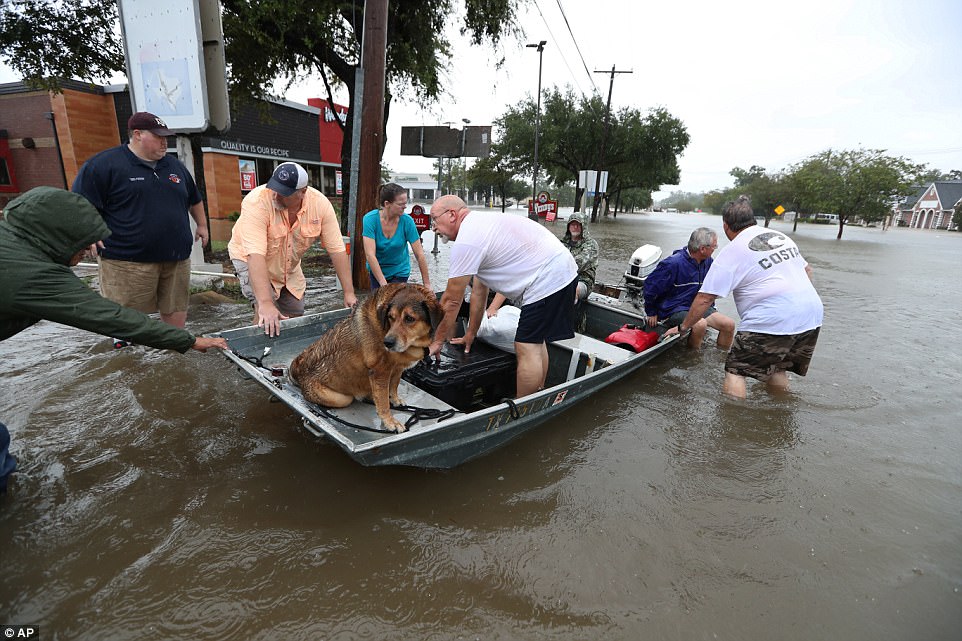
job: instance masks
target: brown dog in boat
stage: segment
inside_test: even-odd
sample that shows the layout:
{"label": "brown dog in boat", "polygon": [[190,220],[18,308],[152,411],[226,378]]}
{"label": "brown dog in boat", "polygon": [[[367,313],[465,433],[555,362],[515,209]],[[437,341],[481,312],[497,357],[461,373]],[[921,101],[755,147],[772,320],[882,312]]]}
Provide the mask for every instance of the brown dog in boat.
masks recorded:
{"label": "brown dog in boat", "polygon": [[289,368],[290,376],[299,386],[308,401],[327,407],[346,407],[356,399],[372,399],[382,423],[391,431],[403,432],[406,427],[391,414],[390,403],[403,404],[397,393],[402,372],[424,357],[442,316],[442,311],[435,294],[422,285],[397,283],[381,287],[355,309],[351,316],[341,321],[294,359]]}

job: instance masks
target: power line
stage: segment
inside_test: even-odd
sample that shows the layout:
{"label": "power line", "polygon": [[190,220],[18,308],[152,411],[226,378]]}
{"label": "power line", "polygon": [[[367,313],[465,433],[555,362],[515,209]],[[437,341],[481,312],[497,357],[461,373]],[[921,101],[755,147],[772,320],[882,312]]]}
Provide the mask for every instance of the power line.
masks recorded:
{"label": "power line", "polygon": [[591,84],[595,94],[599,96],[599,91],[585,62],[577,41],[572,31],[569,21],[561,4],[560,0],[556,0],[559,10],[561,13],[570,36],[584,68],[586,74]]}
{"label": "power line", "polygon": [[[557,47],[558,51],[559,52],[571,78],[578,87],[580,93],[585,94],[584,90],[574,73],[564,54],[564,49],[561,47]],[[538,10],[544,24],[549,33],[553,42],[557,45],[559,40],[554,36],[549,24],[548,23],[536,0],[534,3]]]}

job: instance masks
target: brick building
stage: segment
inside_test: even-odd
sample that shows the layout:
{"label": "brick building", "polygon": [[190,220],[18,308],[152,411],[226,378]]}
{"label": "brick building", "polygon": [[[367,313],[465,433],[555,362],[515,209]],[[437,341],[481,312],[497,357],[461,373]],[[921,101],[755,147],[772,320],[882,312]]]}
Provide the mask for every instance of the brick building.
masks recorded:
{"label": "brick building", "polygon": [[[311,175],[311,185],[321,190],[336,203],[339,199],[340,152],[342,136],[337,120],[345,117],[347,108],[337,104],[333,110],[324,101],[312,99],[314,106],[282,101],[268,101],[233,111],[231,129],[221,134],[195,134],[192,147],[195,151],[193,172],[207,204],[212,240],[228,240],[232,223],[231,216],[239,211],[242,198],[254,186],[265,183],[279,162],[292,161],[302,164]],[[95,153],[127,141],[126,123],[133,110],[126,85],[99,86],[75,81],[64,81],[60,95],[31,89],[22,83],[0,84],[0,207],[30,188],[45,185],[69,189],[81,165]],[[175,153],[175,140],[169,139],[169,153]]]}
{"label": "brick building", "polygon": [[945,229],[952,230],[956,229],[954,218],[955,207],[959,206],[962,201],[962,181],[958,180],[951,181],[936,181],[924,186],[915,194],[906,199],[898,208],[894,215],[893,224],[912,228],[929,229]]}

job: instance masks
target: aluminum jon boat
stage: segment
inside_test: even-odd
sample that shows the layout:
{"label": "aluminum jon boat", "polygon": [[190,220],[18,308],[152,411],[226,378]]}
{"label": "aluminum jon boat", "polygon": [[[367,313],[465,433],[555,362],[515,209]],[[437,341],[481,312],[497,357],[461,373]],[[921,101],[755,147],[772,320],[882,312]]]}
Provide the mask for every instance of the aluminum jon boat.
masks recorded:
{"label": "aluminum jon boat", "polygon": [[283,321],[281,336],[270,338],[257,325],[220,332],[231,348],[224,354],[248,376],[301,416],[303,425],[311,434],[333,441],[355,460],[365,466],[398,465],[425,468],[451,468],[493,451],[631,373],[681,343],[676,334],[639,352],[604,342],[605,338],[625,325],[643,325],[644,319],[632,304],[592,292],[584,306],[584,319],[575,338],[548,343],[550,364],[545,390],[514,400],[515,356],[476,341],[469,356],[456,346],[446,345],[441,365],[425,361],[406,371],[398,390],[405,408],[392,410],[401,422],[408,420],[408,430],[401,433],[384,432],[372,404],[357,401],[342,409],[321,408],[305,400],[299,388],[286,375],[288,365],[298,354],[350,312],[343,309]]}

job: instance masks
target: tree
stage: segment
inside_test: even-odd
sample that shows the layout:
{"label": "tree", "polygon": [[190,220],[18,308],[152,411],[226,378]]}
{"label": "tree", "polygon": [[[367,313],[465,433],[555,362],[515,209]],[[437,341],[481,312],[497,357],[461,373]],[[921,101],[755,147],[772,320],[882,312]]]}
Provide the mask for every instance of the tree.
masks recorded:
{"label": "tree", "polygon": [[638,188],[629,188],[622,191],[621,198],[621,202],[626,212],[632,212],[638,209],[645,209],[651,206],[653,202],[651,191]]}
{"label": "tree", "polygon": [[[682,122],[662,108],[653,109],[643,115],[637,109],[624,108],[612,115],[604,170],[609,171],[608,190],[609,196],[627,188],[640,188],[655,191],[665,184],[677,184],[681,178],[676,158],[688,145],[690,138]],[[551,183],[562,184],[576,181],[579,171],[598,168],[604,125],[605,104],[599,96],[580,97],[569,87],[563,91],[556,88],[547,90],[543,98],[539,134],[539,164]],[[502,157],[517,174],[529,173],[534,167],[533,153],[534,125],[537,106],[533,99],[529,98],[510,108],[495,121],[501,132]],[[583,191],[579,189],[575,197],[579,202]]]}
{"label": "tree", "polygon": [[529,194],[527,183],[521,181],[516,178],[515,173],[503,155],[499,145],[495,145],[488,157],[478,159],[467,173],[473,189],[484,191],[492,191],[500,196],[502,213],[504,213],[507,199],[512,198],[522,198]]}
{"label": "tree", "polygon": [[713,190],[704,194],[703,199],[703,207],[708,211],[719,216],[721,213],[725,203],[729,200],[727,192],[719,190]]}
{"label": "tree", "polygon": [[[363,3],[332,0],[221,0],[225,47],[232,101],[267,97],[278,80],[287,88],[294,81],[316,73],[326,86],[328,99],[333,101],[333,87],[341,82],[349,94],[342,158],[343,175],[349,175],[354,103],[354,77],[359,58],[364,19]],[[62,77],[94,81],[125,71],[115,0],[9,0],[0,7],[0,58],[32,85],[57,91]],[[521,35],[516,13],[517,0],[393,0],[389,3],[386,62],[385,124],[393,95],[412,97],[426,104],[437,100],[442,93],[441,76],[451,56],[452,45],[445,33],[445,27],[455,18],[462,34],[474,45],[488,43],[496,48],[505,37]]]}
{"label": "tree", "polygon": [[836,213],[839,217],[839,228],[837,238],[841,238],[844,226],[849,219],[861,219],[865,221],[879,221],[889,214],[892,204],[897,197],[917,181],[924,168],[901,157],[886,156],[883,150],[870,150],[864,149],[836,151],[830,149],[810,157],[792,168],[792,182],[797,201],[807,212],[823,212]]}
{"label": "tree", "polygon": [[753,164],[748,171],[736,166],[728,173],[735,178],[735,189],[744,187],[759,179],[766,177],[765,168]]}

